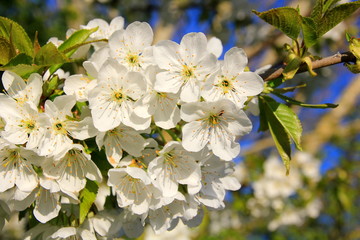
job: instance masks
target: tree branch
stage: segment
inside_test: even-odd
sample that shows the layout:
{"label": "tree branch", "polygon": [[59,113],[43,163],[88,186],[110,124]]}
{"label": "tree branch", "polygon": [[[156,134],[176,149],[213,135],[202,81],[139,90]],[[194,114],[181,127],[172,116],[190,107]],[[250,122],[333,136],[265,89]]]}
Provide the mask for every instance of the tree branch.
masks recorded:
{"label": "tree branch", "polygon": [[[351,62],[355,62],[356,60],[355,56],[350,52],[347,52],[343,53],[338,53],[332,56],[326,57],[319,60],[312,61],[312,65],[313,69],[316,69],[333,65],[341,63]],[[268,81],[273,80],[280,77],[284,71],[285,65],[283,65],[279,68],[272,68],[260,75],[264,80],[264,81]],[[300,68],[297,73],[307,72],[307,67],[304,63]]]}

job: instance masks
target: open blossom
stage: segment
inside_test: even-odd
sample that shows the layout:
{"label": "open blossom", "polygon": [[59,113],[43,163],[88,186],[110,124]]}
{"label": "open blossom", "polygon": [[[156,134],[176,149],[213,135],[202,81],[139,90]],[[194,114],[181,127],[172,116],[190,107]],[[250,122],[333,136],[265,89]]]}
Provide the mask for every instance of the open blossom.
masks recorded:
{"label": "open blossom", "polygon": [[1,132],[1,136],[6,140],[14,144],[26,144],[26,149],[35,149],[37,148],[44,133],[45,129],[40,126],[44,124],[44,117],[39,113],[37,109],[31,102],[27,102],[20,106],[15,100],[4,95],[0,95],[0,109],[1,107],[0,115],[6,122],[5,126],[4,131]]}
{"label": "open blossom", "polygon": [[82,74],[74,74],[76,75],[72,75],[67,78],[66,79],[64,85],[64,92],[68,95],[73,95],[75,96],[77,101],[82,102],[88,101],[88,92],[96,86],[97,82],[96,80],[92,79],[89,77]]}
{"label": "open blossom", "polygon": [[70,95],[56,97],[53,102],[48,99],[45,103],[45,113],[47,117],[47,122],[43,126],[46,130],[40,143],[38,151],[39,155],[58,158],[63,156],[72,146],[73,142],[70,136],[82,140],[89,138],[95,135],[96,131],[92,124],[92,120],[90,116],[80,121],[71,120],[72,116],[71,110],[76,102],[75,96]]}
{"label": "open blossom", "polygon": [[155,186],[161,190],[164,197],[172,197],[176,195],[178,191],[179,184],[189,184],[193,185],[200,184],[201,175],[200,171],[200,167],[192,154],[188,152],[183,148],[179,142],[171,141],[165,145],[163,149],[159,152],[159,156],[149,163],[148,168],[148,172]]}
{"label": "open blossom", "polygon": [[143,127],[144,122],[139,123],[129,118],[132,115],[134,102],[143,94],[146,89],[145,81],[141,73],[134,72],[130,72],[123,66],[113,60],[108,60],[103,66],[100,71],[98,78],[98,84],[89,94],[89,103],[95,127],[100,131],[108,131],[118,126],[122,123],[130,127],[145,129],[150,124],[150,122]]}
{"label": "open blossom", "polygon": [[146,142],[144,138],[138,132],[131,128],[121,124],[120,126],[106,132],[99,133],[96,137],[96,141],[99,148],[105,145],[105,152],[108,160],[110,164],[114,166],[114,167],[118,165],[123,155],[123,149],[129,154],[133,156],[138,157],[142,155],[141,151],[145,148]]}
{"label": "open blossom", "polygon": [[108,185],[113,187],[113,189],[116,194],[119,207],[129,207],[133,213],[138,214],[143,214],[148,212],[152,194],[151,184],[151,180],[147,173],[141,168],[128,166],[129,167],[110,169],[108,173],[109,177],[108,181]]}
{"label": "open blossom", "polygon": [[47,159],[43,166],[44,175],[49,178],[54,179],[58,182],[62,190],[70,192],[77,193],[85,187],[86,182],[86,178],[95,181],[102,182],[102,176],[100,171],[92,160],[90,155],[86,153],[82,145],[74,144],[70,150],[61,158],[59,160]]}
{"label": "open blossom", "polygon": [[21,191],[30,192],[37,187],[38,183],[38,179],[37,175],[32,166],[32,163],[36,162],[37,158],[42,158],[32,151],[28,150],[21,147],[11,146],[5,146],[0,151],[0,192],[3,192],[15,186],[16,185]]}
{"label": "open blossom", "polygon": [[144,74],[147,81],[147,90],[145,94],[134,104],[134,112],[139,116],[143,118],[149,118],[153,117],[155,124],[160,127],[166,129],[174,128],[180,120],[180,111],[177,105],[179,98],[179,94],[170,93],[166,92],[159,92],[154,90],[154,86],[156,79],[156,74],[160,72],[160,69],[156,66],[150,66],[145,70]]}
{"label": "open blossom", "polygon": [[138,71],[144,70],[148,65],[152,64],[152,51],[151,46],[153,39],[153,33],[152,29],[148,23],[144,22],[134,22],[129,24],[125,30],[120,30],[115,32],[110,36],[109,40],[110,52],[111,56],[117,60],[121,64],[127,67],[129,70]]}
{"label": "open blossom", "polygon": [[10,71],[5,71],[2,77],[2,81],[4,88],[7,92],[8,96],[16,100],[18,104],[22,106],[26,102],[31,102],[34,106],[38,106],[42,92],[42,88],[43,82],[42,78],[39,74],[35,73],[31,74],[29,78],[25,81],[19,76],[17,74]]}
{"label": "open blossom", "polygon": [[158,43],[154,48],[154,59],[160,68],[166,70],[157,74],[154,88],[156,91],[163,92],[178,93],[180,90],[180,99],[185,102],[195,102],[199,100],[200,96],[200,87],[207,76],[216,70],[217,62],[216,56],[207,51],[207,39],[203,33],[189,33],[182,38],[180,45],[174,42],[167,40]]}
{"label": "open blossom", "polygon": [[208,79],[204,85],[204,88],[201,95],[208,101],[216,101],[220,99],[228,99],[235,103],[240,108],[242,108],[248,96],[254,96],[260,94],[263,90],[264,83],[261,77],[257,73],[251,72],[244,72],[246,66],[248,62],[245,52],[242,49],[234,47],[225,54],[224,61],[222,67]]}
{"label": "open blossom", "polygon": [[252,126],[251,122],[243,111],[237,109],[235,105],[229,100],[224,99],[214,102],[205,102],[189,103],[181,106],[181,115],[182,119],[188,122],[183,128],[183,140],[182,145],[187,151],[198,152],[204,148],[208,144],[215,155],[225,160],[231,160],[239,154],[240,150],[240,144],[236,141],[238,137],[250,132]]}

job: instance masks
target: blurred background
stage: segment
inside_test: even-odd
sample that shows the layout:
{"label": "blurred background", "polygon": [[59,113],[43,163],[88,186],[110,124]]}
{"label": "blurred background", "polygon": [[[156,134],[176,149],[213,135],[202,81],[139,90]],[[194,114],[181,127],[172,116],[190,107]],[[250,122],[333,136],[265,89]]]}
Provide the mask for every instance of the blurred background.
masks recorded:
{"label": "blurred background", "polygon": [[[149,228],[141,239],[238,239],[360,239],[360,107],[360,76],[351,73],[340,64],[315,71],[319,76],[311,77],[306,73],[297,75],[295,79],[285,83],[290,87],[302,83],[307,85],[287,95],[308,103],[335,103],[340,105],[335,109],[315,109],[294,107],[302,122],[304,131],[303,142],[304,152],[298,152],[294,149],[290,175],[286,176],[285,171],[269,134],[258,133],[258,117],[250,114],[254,127],[252,133],[240,140],[242,148],[241,156],[236,159],[236,174],[242,185],[240,191],[228,194],[226,208],[221,211],[207,211],[203,222],[198,228],[189,230],[180,226],[167,235],[155,236]],[[134,21],[146,21],[153,27],[155,35],[155,43],[161,40],[170,39],[179,42],[185,33],[202,31],[209,36],[216,36],[223,42],[224,53],[233,46],[244,48],[249,58],[249,67],[253,71],[268,64],[275,65],[281,63],[284,55],[283,46],[290,40],[257,17],[250,10],[263,11],[282,6],[299,6],[302,15],[308,14],[315,1],[309,0],[294,1],[283,0],[121,0],[13,0],[0,2],[0,14],[17,22],[28,32],[30,38],[34,38],[36,30],[41,45],[45,44],[51,36],[64,39],[69,28],[79,29],[79,25],[86,25],[89,20],[99,18],[109,21],[116,16],[123,16],[128,24]],[[313,54],[324,57],[348,50],[345,38],[345,31],[359,38],[358,27],[360,23],[358,11],[324,36],[320,42],[311,50]],[[21,239],[22,232],[10,222],[3,229],[0,239]],[[67,70],[73,73],[70,66]]]}

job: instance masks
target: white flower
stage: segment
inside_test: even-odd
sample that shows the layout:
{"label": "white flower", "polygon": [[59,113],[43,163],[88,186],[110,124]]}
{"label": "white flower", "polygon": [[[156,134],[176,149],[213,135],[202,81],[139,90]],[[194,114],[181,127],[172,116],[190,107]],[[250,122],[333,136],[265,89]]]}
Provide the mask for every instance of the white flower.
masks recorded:
{"label": "white flower", "polygon": [[44,124],[44,119],[38,111],[36,107],[29,102],[24,103],[21,107],[14,99],[7,97],[3,95],[0,95],[0,109],[1,107],[0,116],[6,121],[5,130],[1,132],[1,136],[6,140],[14,144],[26,144],[26,149],[33,149],[37,148],[44,133],[45,128],[41,128],[41,125]]}
{"label": "white flower", "polygon": [[82,74],[75,74],[77,75],[72,75],[68,77],[65,81],[63,91],[68,95],[75,95],[77,101],[82,102],[84,102],[88,100],[88,92],[96,86],[97,82],[96,80],[93,80],[86,76]]}
{"label": "white flower", "polygon": [[207,51],[207,39],[203,33],[189,33],[182,38],[180,45],[174,42],[167,40],[158,43],[154,48],[154,59],[160,68],[166,71],[158,73],[154,88],[156,91],[161,92],[177,93],[181,90],[180,99],[185,102],[195,102],[199,100],[200,96],[200,87],[207,76],[216,70],[217,60],[215,56]]}
{"label": "white flower", "polygon": [[181,118],[188,122],[182,129],[183,135],[183,147],[189,151],[197,152],[204,148],[209,143],[214,154],[224,160],[231,160],[239,154],[240,150],[240,144],[236,141],[238,137],[250,132],[252,126],[251,122],[243,111],[237,109],[231,101],[224,99],[216,102],[206,102],[190,103],[182,105],[181,110]]}
{"label": "white flower", "polygon": [[219,70],[208,79],[205,84],[201,95],[208,101],[216,101],[220,99],[228,99],[235,103],[240,108],[242,108],[248,96],[254,96],[260,94],[263,90],[264,83],[261,77],[257,74],[253,72],[243,72],[248,62],[245,52],[242,49],[234,47],[225,54],[223,65],[220,70]]}
{"label": "white flower", "polygon": [[61,208],[60,199],[60,186],[54,180],[50,179],[40,178],[40,186],[36,194],[35,206],[33,212],[36,219],[42,223],[45,223],[54,218],[57,217]]}
{"label": "white flower", "polygon": [[125,65],[128,69],[136,71],[144,70],[148,65],[152,63],[152,55],[151,46],[153,39],[153,33],[152,29],[148,23],[144,22],[137,22],[137,21],[128,25],[127,29],[117,31],[112,34],[109,39],[110,52],[111,56],[117,60],[120,64]]}
{"label": "white flower", "polygon": [[[199,201],[205,205],[213,208],[218,209],[224,208],[224,204],[223,201],[225,197],[226,190],[230,190],[234,191],[239,190],[241,186],[236,178],[228,175],[233,174],[234,168],[233,169],[234,164],[231,162],[220,161],[217,157],[211,156],[206,160],[204,160],[201,167],[202,181],[202,185],[200,190],[196,197]],[[191,188],[191,186],[188,187]]]}
{"label": "white flower", "polygon": [[146,89],[145,81],[141,73],[134,72],[130,72],[123,66],[114,61],[109,60],[104,64],[99,73],[97,86],[89,92],[89,103],[95,127],[100,131],[107,131],[119,126],[121,122],[128,126],[145,129],[147,126],[143,127],[144,122],[138,124],[134,119],[130,119],[130,115],[132,114],[134,101],[141,97]]}
{"label": "white flower", "polygon": [[42,92],[42,87],[43,83],[42,78],[39,74],[35,73],[31,74],[29,78],[26,81],[16,74],[10,71],[5,71],[2,76],[2,80],[4,88],[9,96],[17,101],[18,104],[22,106],[26,102],[31,102],[34,106],[38,106]]}
{"label": "white flower", "polygon": [[215,37],[211,37],[208,41],[207,46],[207,51],[213,54],[218,58],[220,57],[223,51],[223,47],[220,39]]}
{"label": "white flower", "polygon": [[[120,16],[113,18],[109,25],[105,20],[97,18],[97,19],[90,20],[85,26],[83,25],[79,26],[83,29],[87,29],[98,28],[95,32],[90,35],[90,38],[95,40],[100,39],[109,39],[109,38],[115,31],[120,30],[124,28],[124,18]],[[107,45],[106,42],[96,42],[91,44],[94,45],[95,49],[99,49],[105,45]]]}
{"label": "white flower", "polygon": [[95,181],[102,182],[102,176],[99,170],[95,164],[91,159],[91,156],[85,152],[83,146],[78,144],[74,144],[70,150],[61,158],[59,160],[53,161],[52,159],[48,159],[43,165],[43,172],[46,177],[54,179],[58,182],[62,191],[66,191],[70,192],[77,193],[85,187],[86,182],[86,178]]}
{"label": "white flower", "polygon": [[72,239],[72,236],[74,239],[87,240],[97,240],[95,234],[86,229],[79,227],[78,228],[72,227],[62,227],[50,236],[50,239],[54,239],[58,240],[63,239]]}
{"label": "white flower", "polygon": [[81,121],[77,121],[71,120],[73,115],[71,111],[76,102],[75,96],[70,95],[63,95],[55,98],[54,102],[47,100],[45,103],[45,113],[48,118],[45,127],[47,128],[39,147],[39,155],[43,156],[59,158],[63,156],[72,146],[72,141],[69,135],[77,139],[82,140],[89,138],[95,135],[97,132],[93,126],[91,117],[87,117]]}
{"label": "white flower", "polygon": [[160,72],[158,66],[149,66],[145,71],[145,77],[147,81],[148,88],[144,96],[137,101],[134,106],[134,112],[139,116],[143,118],[151,118],[153,115],[153,119],[156,125],[164,129],[174,128],[180,120],[180,111],[177,105],[179,99],[179,95],[177,94],[162,92],[158,92],[153,89],[154,84],[156,79],[156,73]]}
{"label": "white flower", "polygon": [[141,151],[145,148],[146,142],[144,138],[138,132],[131,128],[121,124],[120,126],[111,130],[104,132],[99,133],[96,137],[96,141],[99,149],[103,146],[105,146],[105,150],[107,158],[110,164],[115,167],[118,165],[123,154],[123,149],[129,154],[133,156],[138,157],[142,155]]}
{"label": "white flower", "polygon": [[153,181],[154,185],[160,189],[164,197],[172,197],[176,195],[178,191],[179,184],[188,184],[195,185],[200,183],[201,174],[200,171],[200,166],[196,162],[193,156],[183,148],[179,142],[171,141],[165,145],[163,149],[159,153],[159,157],[155,158],[148,166],[148,173]]}
{"label": "white flower", "polygon": [[152,195],[150,186],[151,180],[148,175],[143,169],[136,167],[129,167],[122,168],[110,169],[108,173],[109,177],[108,181],[108,185],[113,187],[113,190],[116,192],[118,205],[123,208],[128,207],[133,213],[138,214],[142,214],[147,213],[149,208],[149,204],[151,200]]}
{"label": "white flower", "polygon": [[32,165],[36,160],[36,158],[42,158],[32,151],[28,150],[21,147],[10,146],[6,146],[0,150],[0,192],[3,192],[15,186],[15,185],[22,191],[26,192],[30,192],[37,187],[38,183],[38,179],[37,175],[32,166]]}
{"label": "white flower", "polygon": [[179,218],[183,216],[185,212],[186,199],[183,194],[177,191],[176,195],[170,198],[164,198],[156,200],[157,204],[152,206],[151,210],[149,212],[149,218],[150,224],[155,233],[159,234],[176,226],[178,222]]}
{"label": "white flower", "polygon": [[109,52],[109,47],[104,47],[94,52],[88,60],[83,62],[83,67],[85,68],[88,75],[93,78],[97,78],[98,76],[99,71],[101,68],[101,67],[106,61],[109,57],[110,53]]}

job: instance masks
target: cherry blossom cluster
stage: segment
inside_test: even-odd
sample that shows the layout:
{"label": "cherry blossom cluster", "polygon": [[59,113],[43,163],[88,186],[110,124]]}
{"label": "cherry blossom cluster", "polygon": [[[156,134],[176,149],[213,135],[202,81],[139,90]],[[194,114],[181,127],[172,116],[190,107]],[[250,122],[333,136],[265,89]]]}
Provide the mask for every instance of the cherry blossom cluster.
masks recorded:
{"label": "cherry blossom cluster", "polygon": [[[216,38],[207,39],[203,33],[190,33],[184,36],[179,44],[169,40],[153,43],[153,31],[149,24],[135,21],[124,28],[124,19],[118,16],[109,24],[100,19],[96,19],[81,27],[87,29],[98,27],[88,40],[105,39],[109,41],[93,41],[92,48],[80,47],[75,55],[85,55],[87,59],[83,62],[84,74],[62,75],[58,72],[51,75],[34,73],[26,80],[10,71],[5,71],[2,78],[5,94],[0,95],[0,115],[2,122],[0,145],[0,201],[6,202],[12,211],[23,211],[31,206],[34,217],[41,223],[28,233],[27,240],[42,234],[44,239],[60,239],[75,235],[83,239],[95,239],[99,237],[117,237],[125,233],[129,238],[141,235],[145,224],[149,224],[157,234],[174,228],[180,220],[190,227],[200,225],[203,214],[203,205],[212,209],[223,209],[226,190],[239,190],[240,184],[232,175],[234,164],[230,161],[239,155],[240,149],[238,139],[251,130],[252,124],[243,110],[250,98],[263,92],[263,80],[258,74],[248,70],[246,54],[242,49],[235,47],[226,52],[223,61],[217,60],[222,53],[221,41]],[[96,207],[84,223],[55,221],[60,214],[69,220],[78,213],[79,195],[88,181],[96,181],[100,186],[95,203]],[[57,97],[45,98],[43,91],[44,85],[56,75],[65,81],[57,87]],[[56,45],[61,44],[58,39],[50,39]],[[108,167],[102,167],[107,159]],[[102,152],[106,158],[100,158]]]}

